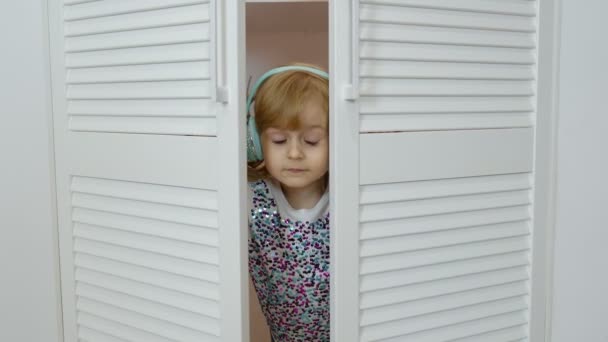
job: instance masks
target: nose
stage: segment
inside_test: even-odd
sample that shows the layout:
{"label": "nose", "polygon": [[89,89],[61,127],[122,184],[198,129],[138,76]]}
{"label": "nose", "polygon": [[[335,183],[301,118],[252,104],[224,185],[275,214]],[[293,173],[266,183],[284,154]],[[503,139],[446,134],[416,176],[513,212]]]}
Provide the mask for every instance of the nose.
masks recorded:
{"label": "nose", "polygon": [[295,141],[293,141],[293,142],[289,144],[288,154],[288,158],[293,159],[299,159],[303,158],[303,154],[302,149],[299,142]]}

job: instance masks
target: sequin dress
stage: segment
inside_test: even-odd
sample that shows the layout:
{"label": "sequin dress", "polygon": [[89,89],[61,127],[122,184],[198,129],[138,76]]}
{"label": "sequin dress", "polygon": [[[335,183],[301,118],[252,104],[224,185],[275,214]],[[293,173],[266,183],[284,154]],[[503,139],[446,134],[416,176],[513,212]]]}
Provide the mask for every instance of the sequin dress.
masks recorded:
{"label": "sequin dress", "polygon": [[327,192],[314,208],[297,210],[290,207],[284,197],[279,185],[272,182],[262,180],[248,184],[250,188],[249,247],[249,271],[263,311],[275,342],[329,342],[329,202]]}

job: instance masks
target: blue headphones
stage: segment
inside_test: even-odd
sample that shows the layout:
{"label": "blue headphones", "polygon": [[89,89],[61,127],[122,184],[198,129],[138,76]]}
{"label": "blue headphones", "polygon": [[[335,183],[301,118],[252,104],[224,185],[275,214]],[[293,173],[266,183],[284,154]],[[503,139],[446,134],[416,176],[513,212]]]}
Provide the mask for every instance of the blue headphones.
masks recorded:
{"label": "blue headphones", "polygon": [[269,70],[260,77],[255,83],[247,100],[247,154],[248,162],[253,162],[260,161],[264,159],[262,151],[259,133],[258,133],[254,116],[250,115],[250,108],[255,97],[255,95],[258,89],[266,79],[276,74],[286,71],[296,70],[309,72],[329,80],[329,75],[324,71],[315,68],[304,66],[284,66]]}

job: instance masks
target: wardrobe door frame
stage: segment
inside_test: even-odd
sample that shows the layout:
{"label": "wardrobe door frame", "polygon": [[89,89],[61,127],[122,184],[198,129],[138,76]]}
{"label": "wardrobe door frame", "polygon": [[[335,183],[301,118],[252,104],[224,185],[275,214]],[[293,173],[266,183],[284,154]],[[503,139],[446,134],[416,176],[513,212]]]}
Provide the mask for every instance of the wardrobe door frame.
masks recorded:
{"label": "wardrobe door frame", "polygon": [[533,223],[535,227],[543,227],[534,231],[532,269],[538,270],[531,274],[531,286],[530,341],[551,341],[553,289],[554,244],[557,188],[558,123],[559,111],[559,69],[561,26],[561,0],[539,0],[538,44],[536,144],[535,149],[534,202]]}
{"label": "wardrobe door frame", "polygon": [[[234,317],[239,325],[234,326],[231,319],[223,319],[221,325],[221,340],[225,342],[238,341],[249,342],[249,294],[248,281],[249,277],[248,266],[248,229],[247,220],[248,214],[244,212],[247,207],[246,176],[246,143],[245,116],[246,88],[245,65],[245,0],[210,0],[222,5],[217,11],[226,15],[217,14],[218,28],[223,28],[224,36],[218,35],[217,69],[223,72],[218,85],[216,97],[223,105],[223,109],[220,113],[226,117],[218,127],[218,134],[220,161],[218,166],[222,171],[220,177],[221,188],[228,191],[219,194],[219,207],[224,208],[219,219],[225,221],[225,228],[220,234],[220,259],[226,261],[226,268],[239,270],[230,272],[224,280],[220,294],[224,301],[221,311],[224,318]],[[229,208],[233,208],[235,201],[233,193],[238,193],[238,208],[242,209],[240,214],[235,215]],[[226,243],[222,245],[221,241],[233,241],[234,231],[238,231],[238,244],[233,245]],[[235,260],[234,255],[240,255],[240,259]]]}
{"label": "wardrobe door frame", "polygon": [[[356,32],[352,32],[358,18],[356,11],[357,0],[329,2],[329,22],[330,124],[330,210],[332,214],[330,218],[330,240],[331,244],[330,263],[331,282],[330,287],[330,311],[331,341],[359,341],[359,236],[348,229],[339,227],[357,227],[359,223],[359,209],[358,205],[359,189],[359,133],[358,118],[352,118],[359,110],[356,99],[357,81],[354,77],[356,65],[351,51],[358,51]],[[348,215],[340,213],[352,213]]]}

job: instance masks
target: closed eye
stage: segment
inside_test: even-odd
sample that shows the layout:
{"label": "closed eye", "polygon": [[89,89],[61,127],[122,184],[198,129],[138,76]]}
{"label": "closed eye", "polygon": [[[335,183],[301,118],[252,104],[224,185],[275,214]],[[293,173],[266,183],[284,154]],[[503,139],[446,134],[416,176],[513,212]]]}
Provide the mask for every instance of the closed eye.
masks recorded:
{"label": "closed eye", "polygon": [[314,146],[318,144],[318,141],[309,141],[305,140],[305,142],[309,145]]}
{"label": "closed eye", "polygon": [[286,139],[279,139],[275,140],[272,140],[273,143],[276,144],[280,145],[285,143],[286,141]]}

